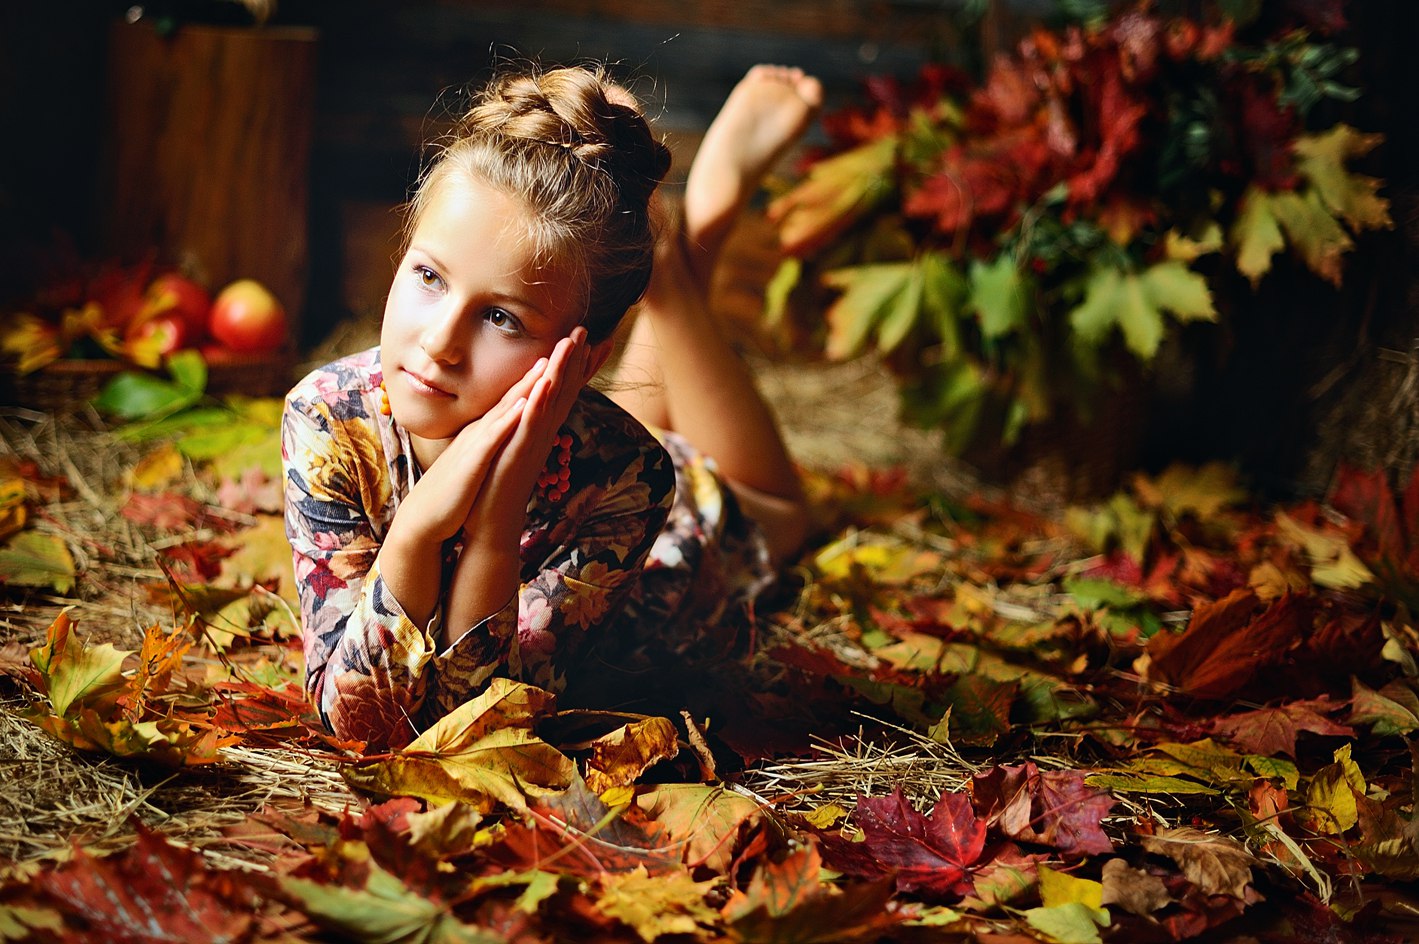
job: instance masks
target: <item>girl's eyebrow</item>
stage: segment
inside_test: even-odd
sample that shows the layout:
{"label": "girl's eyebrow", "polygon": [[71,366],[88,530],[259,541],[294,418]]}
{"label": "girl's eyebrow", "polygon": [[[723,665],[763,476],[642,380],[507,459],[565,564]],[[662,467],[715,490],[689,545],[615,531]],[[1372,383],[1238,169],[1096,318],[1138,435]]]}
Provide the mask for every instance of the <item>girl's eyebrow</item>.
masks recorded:
{"label": "girl's eyebrow", "polygon": [[[521,309],[525,309],[541,321],[548,321],[548,317],[539,306],[527,296],[499,292],[494,294],[495,300],[505,303],[513,304]],[[409,252],[421,254],[442,274],[448,272],[448,267],[441,261],[437,255],[425,247],[417,243],[410,243]]]}

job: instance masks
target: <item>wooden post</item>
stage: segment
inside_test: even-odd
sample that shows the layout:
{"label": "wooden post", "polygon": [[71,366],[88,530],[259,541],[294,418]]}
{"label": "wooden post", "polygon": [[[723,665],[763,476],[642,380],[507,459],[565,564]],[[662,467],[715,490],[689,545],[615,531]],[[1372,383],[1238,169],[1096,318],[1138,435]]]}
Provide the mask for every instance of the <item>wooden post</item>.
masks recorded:
{"label": "wooden post", "polygon": [[144,22],[115,24],[110,35],[104,160],[100,175],[99,233],[108,252],[125,259],[153,252],[160,263],[181,264],[216,290],[234,278],[251,277],[268,284],[296,321],[306,296],[309,166],[314,110],[316,32],[309,29],[242,27],[184,26],[165,38]]}

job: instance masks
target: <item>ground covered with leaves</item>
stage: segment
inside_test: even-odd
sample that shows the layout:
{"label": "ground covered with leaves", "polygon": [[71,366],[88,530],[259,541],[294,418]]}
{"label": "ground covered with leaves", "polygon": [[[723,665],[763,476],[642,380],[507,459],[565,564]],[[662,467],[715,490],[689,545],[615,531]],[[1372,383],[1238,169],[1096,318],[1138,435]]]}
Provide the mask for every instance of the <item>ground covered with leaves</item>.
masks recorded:
{"label": "ground covered with leaves", "polygon": [[1327,500],[1261,507],[1218,465],[1137,477],[1106,501],[1043,513],[969,491],[922,490],[896,471],[852,466],[812,474],[824,529],[784,586],[727,640],[643,672],[612,701],[572,705],[502,679],[398,753],[374,755],[325,734],[302,698],[300,648],[279,511],[276,403],[238,400],[110,429],[91,415],[6,414],[0,470],[0,697],[0,940],[71,941],[1056,941],[1412,941],[1419,857],[1412,736],[1419,727],[1419,483],[1342,469]]}

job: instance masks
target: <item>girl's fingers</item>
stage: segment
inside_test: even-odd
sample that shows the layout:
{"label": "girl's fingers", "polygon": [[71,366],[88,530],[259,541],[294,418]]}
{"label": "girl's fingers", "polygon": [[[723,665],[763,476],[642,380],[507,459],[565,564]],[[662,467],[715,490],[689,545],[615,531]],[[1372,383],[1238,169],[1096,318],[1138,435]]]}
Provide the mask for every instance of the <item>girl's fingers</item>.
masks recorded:
{"label": "girl's fingers", "polygon": [[527,398],[535,381],[543,376],[550,360],[544,357],[537,360],[521,379],[512,385],[499,401],[498,407],[507,407],[517,400]]}

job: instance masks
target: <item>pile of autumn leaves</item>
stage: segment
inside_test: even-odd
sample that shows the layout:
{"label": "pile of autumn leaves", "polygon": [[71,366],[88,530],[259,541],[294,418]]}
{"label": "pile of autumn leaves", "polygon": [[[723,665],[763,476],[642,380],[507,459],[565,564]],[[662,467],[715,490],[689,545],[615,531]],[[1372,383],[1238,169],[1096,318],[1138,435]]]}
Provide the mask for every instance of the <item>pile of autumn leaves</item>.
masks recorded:
{"label": "pile of autumn leaves", "polygon": [[200,854],[141,826],[128,850],[97,859],[77,839],[72,857],[56,866],[15,871],[0,892],[0,940],[316,940],[477,942],[506,940],[909,941],[992,936],[1062,942],[1228,939],[1371,940],[1366,929],[1387,920],[1374,893],[1419,877],[1419,827],[1408,737],[1419,727],[1414,607],[1419,595],[1419,476],[1398,492],[1381,476],[1344,472],[1328,502],[1252,511],[1223,469],[1173,470],[1056,522],[976,500],[931,505],[862,478],[831,486],[838,501],[856,502],[857,523],[813,554],[797,604],[764,616],[759,649],[743,666],[759,689],[735,699],[758,725],[709,718],[720,757],[772,763],[775,724],[809,724],[822,739],[880,717],[862,736],[892,738],[892,724],[956,747],[981,766],[960,791],[914,796],[909,783],[845,806],[805,795],[757,796],[715,770],[693,731],[656,716],[558,711],[550,694],[503,679],[395,754],[368,755],[323,733],[301,698],[293,641],[263,606],[245,610],[243,631],[222,637],[196,583],[170,587],[194,612],[187,626],[149,629],[137,653],[83,642],[69,614],[59,616],[26,665],[2,665],[33,696],[28,718],[76,748],[175,767],[219,763],[227,746],[308,750],[328,760],[371,802],[337,815],[312,808],[267,808],[227,831],[225,852],[260,853],[264,871],[217,870]]}

